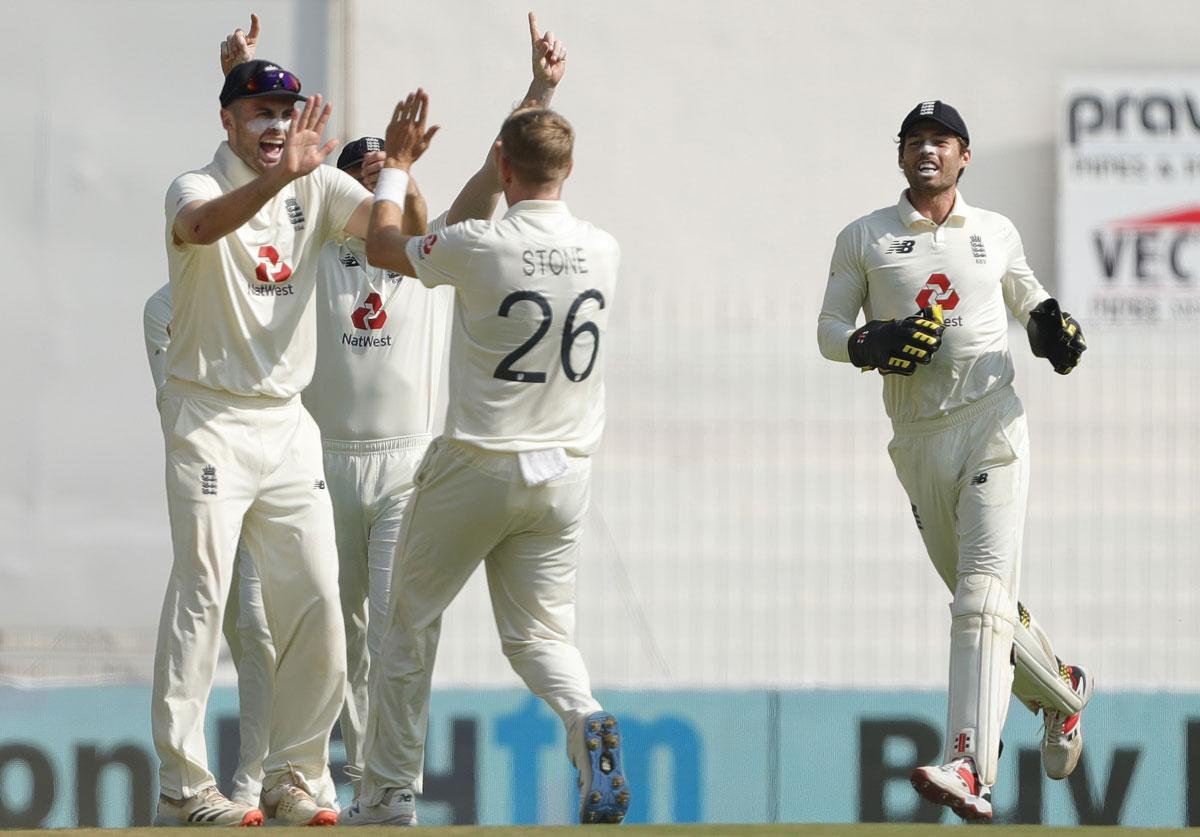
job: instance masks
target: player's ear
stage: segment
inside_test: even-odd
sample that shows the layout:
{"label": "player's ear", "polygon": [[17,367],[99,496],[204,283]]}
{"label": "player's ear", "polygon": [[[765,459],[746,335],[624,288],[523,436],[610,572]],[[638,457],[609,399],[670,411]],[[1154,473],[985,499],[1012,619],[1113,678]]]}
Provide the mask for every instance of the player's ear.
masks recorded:
{"label": "player's ear", "polygon": [[222,127],[227,131],[231,131],[233,124],[233,114],[229,109],[221,108],[220,111],[220,116]]}
{"label": "player's ear", "polygon": [[496,160],[501,182],[505,185],[511,184],[514,176],[514,172],[512,164],[508,157],[502,151],[501,143],[497,141],[495,149]]}

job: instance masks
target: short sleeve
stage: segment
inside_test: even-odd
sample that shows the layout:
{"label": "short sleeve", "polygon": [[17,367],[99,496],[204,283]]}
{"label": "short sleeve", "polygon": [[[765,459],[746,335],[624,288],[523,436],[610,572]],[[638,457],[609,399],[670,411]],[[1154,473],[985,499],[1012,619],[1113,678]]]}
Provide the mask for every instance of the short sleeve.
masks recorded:
{"label": "short sleeve", "polygon": [[474,255],[482,249],[480,243],[490,223],[475,220],[462,222],[408,241],[406,253],[416,272],[416,278],[429,288],[447,284],[460,287],[467,280],[469,268]]}
{"label": "short sleeve", "polygon": [[211,176],[198,172],[188,172],[178,177],[172,182],[167,191],[164,206],[167,230],[172,229],[178,212],[185,206],[198,201],[207,201],[220,196],[220,190]]}
{"label": "short sleeve", "polygon": [[323,209],[328,225],[324,236],[326,240],[343,241],[346,236],[345,228],[357,208],[366,200],[371,198],[371,193],[355,179],[348,174],[331,166],[323,165],[316,170],[321,178],[322,198]]}

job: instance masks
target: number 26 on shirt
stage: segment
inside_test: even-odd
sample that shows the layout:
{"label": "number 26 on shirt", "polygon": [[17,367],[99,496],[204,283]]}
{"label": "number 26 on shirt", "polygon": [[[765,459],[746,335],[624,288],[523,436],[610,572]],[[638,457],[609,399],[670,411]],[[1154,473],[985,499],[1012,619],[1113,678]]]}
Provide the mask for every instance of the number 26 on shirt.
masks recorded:
{"label": "number 26 on shirt", "polygon": [[[564,373],[570,381],[578,382],[587,379],[593,370],[599,349],[600,333],[596,323],[588,321],[575,328],[575,319],[581,306],[588,300],[595,300],[601,310],[606,306],[604,298],[600,290],[590,289],[579,294],[568,311],[563,330],[560,358]],[[533,335],[504,358],[496,368],[493,378],[526,383],[545,383],[547,372],[518,370],[513,368],[520,359],[534,348],[550,329],[553,315],[550,304],[545,296],[535,291],[518,291],[508,295],[500,304],[498,316],[507,317],[512,306],[521,303],[528,303],[538,306],[543,317]],[[592,350],[586,366],[582,371],[577,371],[572,365],[571,350],[575,340],[585,333],[593,335]]]}

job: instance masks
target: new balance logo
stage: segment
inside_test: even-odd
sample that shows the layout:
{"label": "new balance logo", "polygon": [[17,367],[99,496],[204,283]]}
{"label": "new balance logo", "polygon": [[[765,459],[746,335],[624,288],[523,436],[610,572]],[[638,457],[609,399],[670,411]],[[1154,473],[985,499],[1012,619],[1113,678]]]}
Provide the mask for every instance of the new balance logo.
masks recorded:
{"label": "new balance logo", "polygon": [[918,530],[923,531],[924,527],[916,506],[913,503],[911,506],[913,516]]}
{"label": "new balance logo", "polygon": [[304,229],[305,218],[302,209],[294,197],[285,199],[285,206],[291,223],[296,231]]}
{"label": "new balance logo", "polygon": [[353,253],[348,250],[344,249],[342,254],[339,259],[341,264],[347,267],[355,267],[361,265]]}
{"label": "new balance logo", "polygon": [[970,244],[973,257],[977,263],[985,263],[987,258],[985,248],[980,235],[970,235]]}
{"label": "new balance logo", "polygon": [[915,245],[915,239],[897,239],[885,250],[885,254],[907,254],[912,253]]}
{"label": "new balance logo", "polygon": [[314,481],[314,490],[326,490],[326,481],[318,479]]}
{"label": "new balance logo", "polygon": [[981,472],[973,477],[970,481],[970,485],[984,485],[988,480],[988,472]]}
{"label": "new balance logo", "polygon": [[202,494],[209,495],[217,495],[217,479],[215,466],[209,465],[205,465],[202,470],[201,479],[201,484]]}

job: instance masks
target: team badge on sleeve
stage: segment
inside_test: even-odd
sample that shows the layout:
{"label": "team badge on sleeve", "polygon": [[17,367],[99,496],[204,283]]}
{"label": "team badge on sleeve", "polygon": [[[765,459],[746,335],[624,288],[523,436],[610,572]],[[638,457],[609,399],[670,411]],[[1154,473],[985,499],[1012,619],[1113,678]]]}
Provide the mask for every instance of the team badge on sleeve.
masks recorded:
{"label": "team badge on sleeve", "polygon": [[430,254],[438,239],[438,234],[431,234],[424,237],[422,241],[419,256],[423,259]]}

